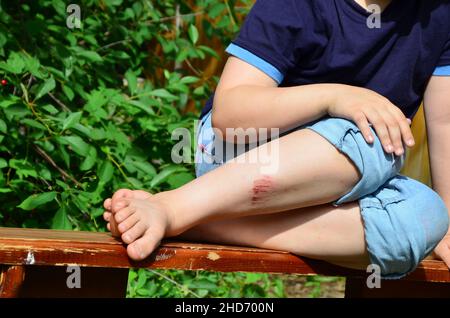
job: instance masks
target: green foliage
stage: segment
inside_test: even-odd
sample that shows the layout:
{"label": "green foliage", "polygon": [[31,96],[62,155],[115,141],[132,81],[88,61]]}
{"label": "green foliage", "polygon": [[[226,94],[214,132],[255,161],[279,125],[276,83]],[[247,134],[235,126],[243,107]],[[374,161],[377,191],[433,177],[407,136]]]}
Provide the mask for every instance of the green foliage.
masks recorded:
{"label": "green foliage", "polygon": [[344,278],[340,277],[335,277],[315,276],[307,276],[306,278],[307,282],[303,286],[311,288],[311,290],[308,297],[313,298],[317,298],[321,297],[323,292],[322,285],[324,283],[331,283],[335,282],[340,281]]}
{"label": "green foliage", "polygon": [[[0,2],[0,78],[9,81],[0,90],[0,226],[31,227],[76,230],[105,231],[105,225],[101,218],[103,200],[121,187],[149,190],[155,192],[181,186],[194,177],[192,165],[174,165],[170,158],[172,144],[171,133],[177,126],[192,129],[195,116],[184,111],[190,100],[199,110],[216,83],[216,78],[208,79],[192,64],[197,61],[218,56],[212,48],[200,43],[200,25],[207,38],[217,37],[227,44],[238,29],[235,1],[204,0],[182,1],[117,0],[113,1],[89,0],[80,2],[82,29],[69,29],[66,25],[67,14],[65,1],[51,0],[38,0],[25,3],[18,1]],[[141,270],[130,272],[129,297],[169,297],[284,296],[281,280],[271,281],[268,275],[242,274],[195,273],[176,271],[153,272]],[[175,19],[177,7],[183,22],[177,26]],[[201,24],[195,22],[201,14]]]}
{"label": "green foliage", "polygon": [[[201,31],[208,38],[218,38],[226,45],[239,28],[238,16],[248,11],[248,5],[236,7],[237,0],[164,0],[117,0],[113,1],[89,0],[80,2],[82,29],[69,29],[66,25],[66,2],[61,0],[0,1],[0,80],[6,79],[8,84],[0,88],[0,226],[105,231],[105,224],[101,218],[103,200],[122,187],[156,192],[178,187],[194,178],[192,164],[176,165],[171,162],[172,132],[177,127],[192,129],[196,115],[185,112],[189,101],[199,110],[215,85],[217,78],[207,78],[194,66],[196,62],[217,57],[215,50],[201,43]],[[132,270],[130,274],[128,297],[285,297],[282,279],[275,275],[259,274]],[[176,23],[177,9],[183,23]],[[321,282],[310,281],[318,290]],[[252,0],[239,2],[250,5]]]}
{"label": "green foliage", "polygon": [[[196,115],[185,113],[186,106],[191,100],[199,110],[217,82],[215,78],[204,78],[202,72],[193,66],[194,62],[217,57],[214,50],[200,43],[199,26],[208,37],[216,37],[227,43],[238,29],[233,0],[227,5],[219,1],[206,0],[186,1],[171,0],[161,1],[112,1],[90,0],[81,2],[81,29],[69,29],[66,24],[68,15],[65,2],[57,0],[39,0],[25,3],[14,1],[0,2],[0,78],[8,81],[7,86],[0,86],[0,204],[0,225],[7,226],[104,231],[105,227],[101,219],[103,200],[119,188],[143,189],[156,192],[180,186],[194,177],[192,165],[174,165],[169,154],[175,141],[171,140],[171,132],[180,126],[192,129]],[[200,14],[201,24],[195,22]],[[175,20],[178,11],[181,20]]]}
{"label": "green foliage", "polygon": [[265,274],[251,273],[232,273],[226,274],[200,271],[196,272],[174,271],[146,271],[141,269],[136,271],[130,271],[128,293],[128,297],[173,297],[177,298],[182,297],[196,298],[205,297],[244,297],[248,298],[273,297],[285,297],[282,279],[278,276]]}

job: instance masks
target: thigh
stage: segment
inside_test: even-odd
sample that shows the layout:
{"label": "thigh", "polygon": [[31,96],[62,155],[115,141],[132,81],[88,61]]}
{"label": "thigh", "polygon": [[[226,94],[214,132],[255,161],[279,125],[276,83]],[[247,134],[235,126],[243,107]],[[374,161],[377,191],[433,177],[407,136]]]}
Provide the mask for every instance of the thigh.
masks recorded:
{"label": "thigh", "polygon": [[180,236],[185,239],[221,244],[241,245],[287,251],[298,255],[326,261],[346,267],[361,269],[366,269],[369,263],[364,234],[364,228],[358,203],[349,203],[336,208],[330,204],[293,210],[281,213],[244,217],[211,222],[196,226]]}

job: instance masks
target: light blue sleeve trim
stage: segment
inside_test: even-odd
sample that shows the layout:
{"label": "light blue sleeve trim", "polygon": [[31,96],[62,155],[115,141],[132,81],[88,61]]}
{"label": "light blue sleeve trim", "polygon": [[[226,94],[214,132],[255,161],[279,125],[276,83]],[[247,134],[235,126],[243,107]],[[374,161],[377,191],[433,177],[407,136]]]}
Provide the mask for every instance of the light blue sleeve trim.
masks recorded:
{"label": "light blue sleeve trim", "polygon": [[271,64],[264,60],[247,50],[232,43],[226,48],[226,52],[250,64],[259,69],[273,79],[279,84],[283,81],[284,75],[275,67]]}
{"label": "light blue sleeve trim", "polygon": [[433,74],[435,76],[450,76],[450,65],[446,66],[441,66],[436,68]]}

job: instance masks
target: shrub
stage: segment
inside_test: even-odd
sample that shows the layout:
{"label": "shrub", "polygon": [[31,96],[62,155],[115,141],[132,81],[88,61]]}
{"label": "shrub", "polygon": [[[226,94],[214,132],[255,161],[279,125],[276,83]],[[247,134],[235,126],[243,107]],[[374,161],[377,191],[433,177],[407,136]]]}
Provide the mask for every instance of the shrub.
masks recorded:
{"label": "shrub", "polygon": [[[2,205],[0,225],[14,226],[104,231],[104,224],[101,220],[103,200],[119,188],[145,189],[154,192],[177,187],[193,178],[192,164],[174,165],[170,156],[172,147],[171,132],[180,126],[192,129],[196,111],[200,108],[216,83],[216,78],[207,78],[192,64],[199,60],[217,58],[215,50],[199,43],[199,27],[208,35],[228,42],[238,27],[230,22],[236,14],[233,10],[235,1],[198,0],[189,2],[172,0],[154,1],[91,0],[80,3],[82,28],[68,28],[66,23],[71,14],[66,12],[66,2],[56,0],[10,1],[0,5],[0,79],[6,81],[0,88],[0,201]],[[189,102],[194,104],[193,113],[185,110]]]}
{"label": "shrub", "polygon": [[[81,3],[81,29],[67,27],[66,23],[72,12],[67,12],[65,1],[51,0],[11,1],[0,3],[0,205],[0,226],[105,231],[105,225],[101,218],[103,200],[119,188],[145,189],[155,192],[178,187],[194,178],[192,164],[177,165],[171,162],[172,131],[182,126],[191,130],[196,114],[215,85],[217,78],[206,75],[196,65],[198,61],[218,58],[216,51],[199,42],[201,35],[228,43],[238,29],[238,11],[234,0],[151,1],[147,0],[88,0]],[[195,273],[172,271],[161,272],[140,270],[130,272],[129,296],[177,297],[181,295],[192,296],[191,290],[198,296],[248,296],[283,295],[279,278],[272,284],[267,275]],[[251,1],[241,1],[243,14]]]}

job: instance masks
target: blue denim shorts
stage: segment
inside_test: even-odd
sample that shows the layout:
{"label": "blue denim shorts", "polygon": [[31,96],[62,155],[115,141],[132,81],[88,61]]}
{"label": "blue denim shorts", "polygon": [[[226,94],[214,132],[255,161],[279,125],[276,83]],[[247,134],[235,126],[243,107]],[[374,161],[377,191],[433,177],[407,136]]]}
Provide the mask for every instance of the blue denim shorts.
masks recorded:
{"label": "blue denim shorts", "polygon": [[[359,128],[352,122],[344,119],[327,117],[298,127],[294,130],[311,129],[326,139],[351,160],[359,170],[361,178],[351,190],[333,203],[334,207],[349,202],[358,202],[360,207],[365,230],[365,237],[367,248],[371,263],[379,267],[382,279],[399,279],[412,272],[423,259],[430,254],[447,232],[449,227],[449,218],[445,204],[438,194],[426,185],[405,176],[398,174],[405,161],[405,155],[401,156],[386,153],[372,128],[373,134],[376,138],[373,144],[367,144]],[[215,149],[218,145],[218,141],[211,126],[211,112],[202,118],[197,134],[196,171],[198,177],[220,166],[231,158],[224,154],[219,157],[215,155]],[[235,151],[234,156],[241,154]],[[247,151],[252,147],[242,150]]]}

